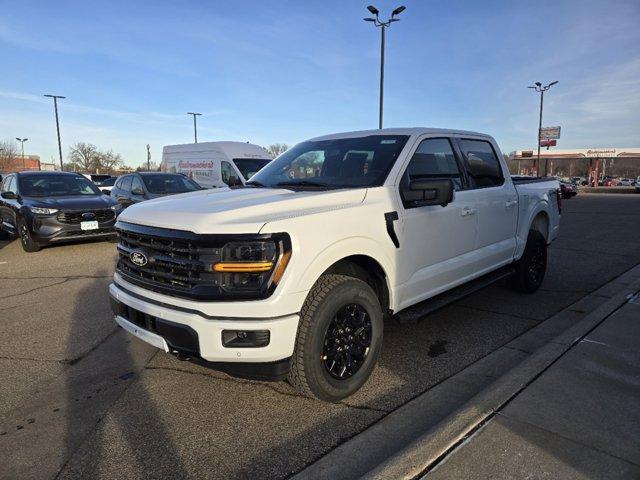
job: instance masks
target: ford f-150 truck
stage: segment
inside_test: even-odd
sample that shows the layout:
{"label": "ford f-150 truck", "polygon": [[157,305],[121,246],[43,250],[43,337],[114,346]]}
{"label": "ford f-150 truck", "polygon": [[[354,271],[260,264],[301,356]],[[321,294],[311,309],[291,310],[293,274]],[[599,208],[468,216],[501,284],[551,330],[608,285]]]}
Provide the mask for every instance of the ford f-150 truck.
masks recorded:
{"label": "ford f-150 truck", "polygon": [[326,135],[296,145],[254,175],[244,188],[206,190],[153,200],[129,207],[117,220],[119,261],[110,292],[116,322],[129,332],[167,352],[238,376],[281,380],[286,378],[300,393],[334,403],[360,389],[371,373],[381,352],[384,318],[409,312],[435,301],[439,306],[447,294],[504,271],[515,289],[533,293],[542,283],[546,268],[548,244],[558,235],[561,203],[557,179],[511,178],[499,147],[491,136],[473,132],[423,128],[401,128]]}

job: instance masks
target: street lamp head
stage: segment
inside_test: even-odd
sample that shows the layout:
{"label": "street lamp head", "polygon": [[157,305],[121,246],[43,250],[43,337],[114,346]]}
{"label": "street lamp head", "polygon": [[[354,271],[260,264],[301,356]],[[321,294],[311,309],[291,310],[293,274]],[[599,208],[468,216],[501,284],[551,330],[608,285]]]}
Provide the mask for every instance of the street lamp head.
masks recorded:
{"label": "street lamp head", "polygon": [[554,85],[558,83],[558,81],[553,81],[555,82],[552,82],[548,85],[549,87]]}
{"label": "street lamp head", "polygon": [[379,14],[379,10],[374,6],[372,5],[370,5],[366,7],[369,12],[376,16]]}
{"label": "street lamp head", "polygon": [[377,20],[374,18],[365,18],[362,20],[369,22],[374,22]]}
{"label": "street lamp head", "polygon": [[535,84],[537,87],[541,87],[542,85],[542,83],[540,82],[535,82]]}
{"label": "street lamp head", "polygon": [[398,15],[406,9],[406,7],[404,6],[398,6],[392,13],[392,17]]}

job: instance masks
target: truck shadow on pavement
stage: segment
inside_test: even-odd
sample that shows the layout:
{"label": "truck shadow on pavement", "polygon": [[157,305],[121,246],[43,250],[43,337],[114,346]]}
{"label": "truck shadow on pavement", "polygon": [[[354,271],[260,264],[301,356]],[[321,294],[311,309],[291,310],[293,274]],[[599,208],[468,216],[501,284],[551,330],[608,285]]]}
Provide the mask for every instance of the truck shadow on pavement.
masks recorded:
{"label": "truck shadow on pavement", "polygon": [[[147,361],[154,355],[156,350],[132,341],[115,323],[110,312],[107,289],[110,282],[109,273],[103,270],[97,274],[107,278],[93,282],[77,293],[76,307],[69,325],[66,358],[70,365],[66,377],[66,424],[64,444],[64,464],[57,478],[104,478],[114,471],[125,478],[146,477],[148,472],[172,472],[164,477],[187,478],[187,473],[152,398],[139,375]],[[87,322],[112,322],[114,328],[105,338],[96,338],[79,353],[75,343],[87,335]],[[87,316],[87,301],[96,304]],[[108,465],[114,458],[120,460],[121,464],[116,466]],[[153,421],[152,430],[143,422]]]}

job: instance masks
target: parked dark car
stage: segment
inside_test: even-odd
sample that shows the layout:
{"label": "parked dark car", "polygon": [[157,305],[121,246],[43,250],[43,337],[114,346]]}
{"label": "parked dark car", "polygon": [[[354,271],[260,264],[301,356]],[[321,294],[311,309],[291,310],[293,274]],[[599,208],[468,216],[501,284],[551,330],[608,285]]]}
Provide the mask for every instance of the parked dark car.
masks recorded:
{"label": "parked dark car", "polygon": [[568,199],[578,194],[578,190],[577,186],[571,183],[561,181],[560,184],[561,194],[563,199]]}
{"label": "parked dark car", "polygon": [[118,177],[111,191],[111,198],[115,199],[124,207],[143,201],[168,195],[190,192],[203,189],[197,183],[181,174],[156,172],[142,172],[138,173],[128,174]]}
{"label": "parked dark car", "polygon": [[117,177],[108,177],[108,178],[101,180],[95,180],[93,181],[95,185],[99,187],[99,188],[104,194],[109,195],[117,179]]}
{"label": "parked dark car", "polygon": [[1,223],[0,234],[5,235],[19,236],[24,250],[28,252],[38,251],[41,247],[55,243],[85,239],[104,238],[115,235],[115,224],[117,215],[122,208],[117,202],[105,195],[89,180],[78,173],[33,171],[9,174],[4,179],[0,187],[0,207]]}

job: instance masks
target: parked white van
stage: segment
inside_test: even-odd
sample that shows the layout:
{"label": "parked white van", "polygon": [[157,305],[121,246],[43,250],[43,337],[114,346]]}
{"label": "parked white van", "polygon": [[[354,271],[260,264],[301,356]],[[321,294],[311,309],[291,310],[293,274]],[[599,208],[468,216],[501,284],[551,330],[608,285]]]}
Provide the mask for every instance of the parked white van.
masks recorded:
{"label": "parked white van", "polygon": [[220,141],[164,146],[161,167],[161,172],[182,173],[205,188],[211,188],[242,185],[255,173],[271,161],[270,155],[264,148],[254,144],[228,141]]}

